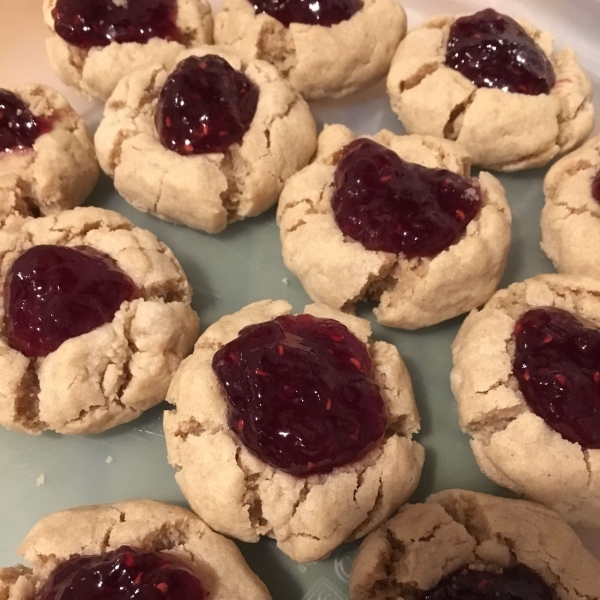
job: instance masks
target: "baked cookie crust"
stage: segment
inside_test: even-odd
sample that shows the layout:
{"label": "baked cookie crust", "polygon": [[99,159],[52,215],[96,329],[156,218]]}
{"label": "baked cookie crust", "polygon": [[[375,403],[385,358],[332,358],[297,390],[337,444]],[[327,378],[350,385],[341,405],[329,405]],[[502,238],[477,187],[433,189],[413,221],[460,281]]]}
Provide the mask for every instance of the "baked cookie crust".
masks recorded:
{"label": "baked cookie crust", "polygon": [[279,75],[274,67],[263,61],[252,61],[244,68],[239,58],[229,51],[210,46],[204,46],[179,54],[177,63],[190,56],[218,55],[223,58],[236,70],[240,70],[259,87],[260,92],[256,114],[241,143],[232,145],[226,152],[183,156],[162,146],[154,124],[154,114],[161,89],[173,69],[158,65],[137,71],[121,81],[106,105],[104,117],[94,137],[101,168],[114,179],[116,190],[136,208],[162,218],[211,233],[220,232],[229,223],[264,212],[275,203],[286,179],[307,164],[316,146],[316,125],[306,103]]}
{"label": "baked cookie crust", "polygon": [[73,209],[56,216],[28,220],[19,230],[9,229],[0,232],[0,281],[4,282],[11,265],[26,249],[42,244],[69,246],[87,245],[110,256],[134,282],[140,291],[140,298],[121,305],[112,322],[83,335],[69,339],[47,357],[32,360],[8,346],[4,326],[4,298],[0,299],[0,371],[4,374],[0,382],[0,423],[7,428],[33,434],[50,429],[67,435],[99,432],[135,419],[144,411],[163,400],[173,374],[182,360],[191,350],[198,333],[198,317],[191,307],[191,288],[174,254],[150,232],[136,227],[116,212],[90,207]]}
{"label": "baked cookie crust", "polygon": [[148,552],[167,552],[185,561],[195,572],[212,600],[270,600],[270,595],[266,587],[250,569],[234,543],[210,530],[196,515],[182,508],[149,500],[134,500],[112,504],[82,507],[54,513],[44,518],[35,525],[17,551],[30,564],[31,568],[20,565],[0,570],[0,598],[14,600],[34,600],[53,570],[68,559],[88,555],[103,555],[126,545]]}
{"label": "baked cookie crust", "polygon": [[51,34],[45,42],[51,66],[64,83],[77,89],[90,98],[102,101],[106,101],[115,88],[120,79],[134,71],[157,63],[170,64],[184,49],[213,42],[213,20],[210,6],[207,0],[177,0],[177,26],[183,35],[183,43],[153,37],[146,43],[112,43],[104,47],[93,47],[88,50],[71,45],[56,34],[52,12],[58,0],[44,0],[43,7],[44,21]]}
{"label": "baked cookie crust", "polygon": [[569,522],[591,527],[600,527],[600,449],[586,449],[565,439],[530,410],[519,388],[512,366],[515,352],[514,329],[516,321],[529,309],[542,306],[553,306],[577,314],[600,326],[600,282],[588,278],[556,275],[540,275],[497,292],[483,309],[471,313],[464,322],[452,346],[453,362],[451,385],[457,403],[461,427],[472,437],[471,446],[480,467],[486,475],[500,485],[550,507],[563,515]]}
{"label": "baked cookie crust", "polygon": [[375,379],[380,388],[388,416],[388,429],[381,444],[360,461],[335,469],[330,474],[295,477],[269,466],[250,452],[230,429],[227,422],[227,404],[222,388],[212,369],[212,359],[218,349],[236,337],[241,329],[249,325],[265,322],[292,311],[288,302],[266,300],[249,305],[237,313],[224,317],[208,328],[198,341],[193,354],[183,362],[170,387],[167,400],[176,406],[176,410],[165,412],[164,423],[169,461],[176,469],[176,480],[192,509],[215,530],[247,542],[257,542],[262,534],[275,538],[280,549],[299,563],[324,558],[341,543],[364,536],[387,518],[411,495],[418,483],[424,459],[424,449],[411,438],[420,425],[409,374],[395,347],[387,343],[370,341],[371,330],[367,321],[320,305],[308,305],[304,312],[320,317],[335,319],[342,323],[368,347],[374,365]]}
{"label": "baked cookie crust", "polygon": [[471,154],[474,164],[487,168],[503,171],[516,171],[544,165],[557,155],[571,150],[586,139],[593,127],[594,111],[591,99],[591,82],[580,66],[574,51],[567,47],[555,53],[552,35],[541,31],[526,21],[516,19],[548,57],[556,73],[556,84],[548,95],[532,96],[507,92],[498,89],[478,88],[463,75],[445,64],[445,54],[450,27],[458,17],[442,15],[426,21],[407,35],[394,56],[387,80],[387,88],[393,110],[399,117],[408,133],[431,135],[458,141]]}
{"label": "baked cookie crust", "polygon": [[255,14],[253,4],[247,0],[225,0],[221,11],[215,15],[215,43],[232,47],[246,63],[256,59],[262,59],[276,66],[280,73],[308,100],[327,98],[340,98],[368,86],[384,76],[389,68],[392,57],[399,43],[406,34],[406,14],[397,0],[364,0],[364,6],[349,19],[329,27],[293,23],[287,28],[276,19],[266,14]]}
{"label": "baked cookie crust", "polygon": [[25,217],[55,214],[82,204],[92,191],[98,179],[99,171],[93,144],[83,121],[75,112],[65,98],[52,88],[39,84],[33,84],[7,88],[26,104],[34,116],[47,118],[52,124],[52,130],[39,136],[31,149],[0,154],[0,228],[5,227],[8,217]]}
{"label": "baked cookie crust", "polygon": [[[277,215],[281,238],[284,263],[300,280],[311,299],[339,309],[352,310],[355,302],[370,298],[378,299],[379,304],[374,312],[379,322],[387,326],[414,329],[438,323],[479,306],[489,299],[496,289],[506,263],[511,239],[511,214],[501,183],[488,173],[481,173],[478,178],[482,194],[482,209],[468,226],[464,236],[437,256],[408,259],[401,255],[368,250],[359,242],[345,236],[335,221],[331,200],[334,189],[334,175],[340,150],[357,137],[347,128],[339,124],[325,128],[319,137],[318,150],[314,162],[288,180],[280,198]],[[385,129],[370,138],[391,149],[404,159],[431,168],[444,168],[464,176],[470,174],[470,159],[463,149],[453,142],[426,136],[396,136]]]}
{"label": "baked cookie crust", "polygon": [[446,576],[465,566],[506,568],[518,562],[537,572],[562,600],[598,600],[600,596],[600,562],[584,548],[576,534],[558,514],[537,504],[521,500],[510,500],[479,493],[459,490],[449,490],[431,496],[425,504],[405,505],[397,515],[364,540],[354,561],[350,579],[350,599],[357,600],[411,599],[433,588]]}

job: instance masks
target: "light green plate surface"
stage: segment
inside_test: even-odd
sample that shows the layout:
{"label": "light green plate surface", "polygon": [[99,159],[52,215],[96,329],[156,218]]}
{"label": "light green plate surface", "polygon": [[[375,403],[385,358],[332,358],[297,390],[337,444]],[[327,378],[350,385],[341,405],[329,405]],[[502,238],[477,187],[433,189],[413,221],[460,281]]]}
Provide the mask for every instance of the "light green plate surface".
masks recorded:
{"label": "light green plate surface", "polygon": [[[45,514],[64,508],[143,497],[184,504],[167,461],[161,419],[164,404],[148,412],[137,421],[100,435],[72,438],[49,434],[33,437],[0,430],[0,567],[19,560],[14,550],[32,525]],[[253,301],[268,298],[288,300],[299,311],[309,300],[298,281],[283,266],[278,231],[272,210],[260,217],[233,225],[220,235],[212,236],[163,222],[134,210],[117,195],[110,180],[103,177],[89,203],[122,212],[139,226],[152,230],[174,250],[194,287],[194,303],[203,327]],[[460,318],[418,332],[405,332],[384,328],[374,323],[369,306],[361,306],[358,314],[372,320],[375,338],[395,343],[406,362],[412,377],[423,426],[418,438],[428,451],[422,481],[412,500],[423,500],[428,494],[454,486],[501,494],[501,490],[480,474],[465,436],[458,427],[455,404],[448,384],[451,365],[450,344],[461,322]],[[89,104],[61,85],[49,69],[43,46],[44,30],[41,17],[41,0],[0,0],[0,86],[29,81],[48,83],[63,91],[93,127],[101,116],[100,107]],[[356,545],[341,546],[327,561],[300,566],[284,556],[269,539],[256,544],[239,544],[247,560],[268,586],[275,600],[332,600],[346,598],[349,571]],[[488,3],[510,14],[522,16],[555,33],[559,45],[571,44],[579,53],[583,63],[592,76],[596,92],[600,92],[600,42],[597,37],[600,9],[599,0],[531,0],[522,3],[507,0]],[[501,175],[513,213],[513,242],[502,286],[553,269],[540,250],[539,214],[543,205],[542,182],[545,170],[540,169],[521,174]],[[342,102],[313,105],[318,124],[341,122],[360,134],[373,133],[384,127],[398,133],[402,131],[380,86]],[[439,12],[468,12],[488,6],[480,1],[405,0],[410,25]],[[586,543],[600,555],[600,532],[582,532]],[[45,485],[35,485],[40,474],[45,474]]]}

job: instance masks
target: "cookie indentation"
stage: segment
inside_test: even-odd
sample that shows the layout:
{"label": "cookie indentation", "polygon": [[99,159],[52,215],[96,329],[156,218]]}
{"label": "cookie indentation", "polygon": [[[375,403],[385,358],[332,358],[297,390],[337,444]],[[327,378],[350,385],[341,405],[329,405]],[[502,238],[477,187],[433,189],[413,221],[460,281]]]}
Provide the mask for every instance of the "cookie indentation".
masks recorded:
{"label": "cookie indentation", "polygon": [[28,357],[44,357],[54,351],[66,340],[85,334],[111,321],[122,303],[138,297],[139,293],[134,283],[109,256],[87,246],[69,247],[49,245],[38,245],[28,250],[16,259],[9,272],[5,283],[6,331],[9,345]]}
{"label": "cookie indentation", "polygon": [[299,23],[329,27],[349,19],[363,7],[363,0],[251,0],[257,14],[265,13],[276,19],[286,27],[293,23]]}
{"label": "cookie indentation", "polygon": [[58,0],[52,12],[56,34],[69,44],[84,49],[107,46],[112,43],[125,43],[129,42],[146,43],[153,38],[160,38],[171,41],[181,42],[182,35],[176,25],[177,15],[177,0]]}
{"label": "cookie indentation", "polygon": [[600,202],[600,170],[595,176],[592,182],[591,189],[592,196],[599,204]]}
{"label": "cookie indentation", "polygon": [[513,366],[521,390],[530,408],[566,439],[587,448],[600,448],[600,330],[592,323],[561,309],[546,307],[532,309],[523,314],[515,326],[516,350]]}
{"label": "cookie indentation", "polygon": [[486,9],[475,14],[457,19],[451,27],[446,52],[446,64],[459,72],[481,88],[496,88],[504,91],[532,95],[549,94],[556,81],[554,70],[549,60],[537,44],[515,20],[492,9]]}
{"label": "cookie indentation", "polygon": [[395,152],[369,139],[359,138],[345,147],[335,173],[335,190],[331,200],[336,222],[344,234],[360,242],[366,249],[401,254],[410,257],[435,256],[457,241],[480,210],[482,202],[478,183],[448,170],[428,168],[402,160]]}
{"label": "cookie indentation", "polygon": [[242,329],[238,337],[215,353],[212,366],[225,391],[229,405],[228,424],[251,451],[268,464],[298,477],[330,472],[336,467],[360,460],[380,442],[386,430],[386,414],[380,390],[374,380],[372,360],[365,345],[339,322],[306,315],[286,316]]}
{"label": "cookie indentation", "polygon": [[155,124],[163,147],[183,155],[224,152],[232,145],[240,142],[252,123],[258,103],[259,89],[246,75],[232,68],[226,60],[216,55],[191,56],[184,60],[170,76],[161,91],[155,115]]}
{"label": "cookie indentation", "polygon": [[103,556],[96,555],[75,557],[64,562],[53,571],[40,594],[40,600],[205,600],[207,594],[194,571],[182,560],[174,555],[162,552],[144,552],[127,546],[123,546]]}

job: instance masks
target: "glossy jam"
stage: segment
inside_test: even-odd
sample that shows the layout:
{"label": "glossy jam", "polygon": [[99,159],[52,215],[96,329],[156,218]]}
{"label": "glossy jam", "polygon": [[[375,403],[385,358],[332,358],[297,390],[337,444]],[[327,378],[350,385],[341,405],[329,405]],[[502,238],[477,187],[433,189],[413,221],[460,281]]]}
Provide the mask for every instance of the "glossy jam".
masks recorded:
{"label": "glossy jam", "polygon": [[344,234],[360,242],[366,249],[406,255],[408,257],[433,256],[446,249],[460,238],[469,223],[479,212],[481,205],[480,191],[476,182],[446,170],[428,168],[402,160],[396,153],[373,141],[362,138],[351,142],[344,150],[335,172],[335,189],[331,200],[336,222]]}
{"label": "glossy jam", "polygon": [[288,28],[291,23],[298,23],[330,27],[341,22],[349,19],[363,7],[363,0],[249,0],[253,3],[256,13],[265,13],[276,19]]}
{"label": "glossy jam", "polygon": [[259,95],[258,87],[242,73],[232,68],[227,61],[216,55],[192,56],[182,62],[168,79],[161,91],[155,115],[155,122],[160,140],[164,147],[182,155],[200,154],[226,151],[232,144],[239,143],[249,128],[256,111]]}
{"label": "glossy jam", "polygon": [[42,117],[36,117],[29,109],[22,99],[13,93],[5,89],[0,89],[0,153],[31,149],[39,136],[50,131],[52,127],[51,121]]}
{"label": "glossy jam", "polygon": [[378,444],[386,430],[386,415],[382,397],[373,379],[373,365],[365,345],[339,322],[306,315],[278,317],[272,321],[247,327],[240,332],[239,337],[223,347],[214,355],[213,368],[225,391],[229,407],[229,424],[249,450],[271,466],[298,476],[330,472],[333,468],[359,460]]}
{"label": "glossy jam", "polygon": [[118,549],[103,556],[84,556],[71,559],[63,563],[53,571],[39,595],[37,600],[207,600],[208,596],[197,576],[184,561],[170,554],[154,552],[143,552],[123,545]]}
{"label": "glossy jam", "polygon": [[498,572],[490,572],[464,568],[457,571],[445,578],[433,589],[425,593],[421,600],[555,600],[556,596],[551,589],[536,572],[521,564],[518,564]]}
{"label": "glossy jam", "polygon": [[49,245],[38,245],[28,250],[19,256],[13,264],[5,281],[6,332],[10,346],[29,357],[43,357],[54,351],[66,340],[89,332],[106,323],[110,322],[123,302],[138,297],[138,291],[132,280],[122,272],[111,258],[89,247],[83,246],[73,248]]}
{"label": "glossy jam", "polygon": [[181,41],[182,36],[176,25],[177,15],[177,0],[58,0],[52,13],[56,33],[69,44],[85,49],[107,46],[111,43],[124,43],[129,42],[146,43],[152,38],[160,38],[170,41]]}
{"label": "glossy jam", "polygon": [[585,448],[600,448],[600,330],[591,323],[561,309],[546,307],[529,310],[519,319],[515,327],[516,351],[513,366],[521,390],[530,408],[566,439],[579,444]]}
{"label": "glossy jam", "polygon": [[600,203],[600,171],[599,171],[594,178],[592,182],[591,188],[591,192],[594,199],[599,203]]}
{"label": "glossy jam", "polygon": [[475,14],[457,19],[450,30],[446,54],[446,64],[458,71],[480,88],[497,88],[505,91],[531,95],[548,94],[556,82],[555,74],[551,63],[537,44],[516,21],[491,9],[486,9]]}

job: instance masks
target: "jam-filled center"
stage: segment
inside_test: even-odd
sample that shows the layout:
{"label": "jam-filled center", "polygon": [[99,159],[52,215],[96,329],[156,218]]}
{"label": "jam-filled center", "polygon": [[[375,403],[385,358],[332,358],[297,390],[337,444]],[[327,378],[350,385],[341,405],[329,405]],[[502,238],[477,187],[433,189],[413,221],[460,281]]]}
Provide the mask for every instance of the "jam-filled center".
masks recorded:
{"label": "jam-filled center", "polygon": [[182,155],[224,152],[232,145],[240,142],[252,123],[258,103],[259,89],[246,75],[232,68],[227,61],[216,55],[192,56],[181,62],[162,88],[155,114],[155,123],[160,140],[163,146]]}
{"label": "jam-filled center", "polygon": [[600,204],[600,170],[595,176],[592,181],[591,188],[592,197]]}
{"label": "jam-filled center", "polygon": [[117,265],[116,261],[88,246],[68,247],[49,245],[38,245],[28,250],[19,256],[13,264],[5,282],[5,325],[9,345],[29,357],[43,357],[54,351],[66,340],[89,332],[111,321],[123,302],[137,298],[139,293],[134,283]]}
{"label": "jam-filled center", "polygon": [[516,351],[513,366],[520,388],[531,410],[566,439],[587,448],[600,448],[600,330],[592,323],[561,309],[545,307],[532,309],[522,315],[515,326]]}
{"label": "jam-filled center", "polygon": [[443,579],[436,587],[424,594],[423,600],[555,600],[555,595],[549,585],[534,571],[522,564],[517,565],[498,571],[491,571],[462,568]]}
{"label": "jam-filled center", "polygon": [[496,88],[505,91],[531,95],[548,94],[555,84],[556,79],[553,67],[548,58],[537,44],[515,20],[492,9],[486,9],[475,14],[457,19],[450,29],[446,55],[446,64],[458,71],[480,88]]}
{"label": "jam-filled center", "polygon": [[58,566],[50,575],[39,596],[39,600],[206,600],[209,596],[194,571],[181,559],[171,554],[160,552],[145,552],[127,546],[123,546],[103,556],[95,555],[72,558]]}
{"label": "jam-filled center", "polygon": [[331,472],[336,467],[359,460],[377,445],[385,433],[386,415],[382,397],[373,377],[373,365],[366,346],[338,321],[305,315],[282,316],[268,322],[244,328],[236,339],[222,347],[214,356],[213,368],[225,391],[229,407],[228,424],[250,451],[272,466],[297,476]]}
{"label": "jam-filled center", "polygon": [[428,168],[402,160],[396,153],[371,140],[359,138],[345,147],[335,172],[335,187],[331,202],[336,222],[344,234],[359,242],[369,250],[402,253],[408,257],[436,255],[457,241],[464,232],[468,224],[479,212],[481,205],[480,191],[476,182],[446,170]]}
{"label": "jam-filled center", "polygon": [[276,19],[288,28],[291,23],[298,23],[330,27],[349,19],[363,7],[363,0],[250,0],[254,7],[257,14],[265,13]]}
{"label": "jam-filled center", "polygon": [[50,131],[52,127],[50,120],[43,117],[38,117],[33,114],[23,100],[13,93],[5,89],[0,89],[0,153],[31,148],[39,136]]}
{"label": "jam-filled center", "polygon": [[69,44],[86,49],[106,46],[112,43],[125,43],[130,42],[145,43],[154,38],[161,38],[170,41],[181,41],[182,35],[176,25],[177,17],[177,0],[58,0],[52,12],[56,33]]}

